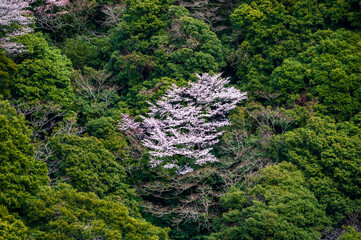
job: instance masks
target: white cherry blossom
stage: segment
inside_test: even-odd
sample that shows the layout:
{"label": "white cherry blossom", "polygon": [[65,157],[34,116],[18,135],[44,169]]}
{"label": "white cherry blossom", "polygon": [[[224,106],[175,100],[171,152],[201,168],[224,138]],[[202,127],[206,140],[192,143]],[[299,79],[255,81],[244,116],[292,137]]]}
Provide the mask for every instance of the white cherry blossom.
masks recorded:
{"label": "white cherry blossom", "polygon": [[[128,115],[124,115],[120,125],[120,130],[127,132],[129,134],[134,131],[143,133],[142,144],[149,149],[150,157],[151,155],[150,166],[155,167],[160,165],[168,169],[176,169],[178,174],[185,174],[193,171],[191,164],[201,165],[216,162],[219,160],[212,154],[213,146],[219,141],[219,137],[224,133],[218,129],[230,124],[226,114],[231,110],[235,108],[237,103],[247,98],[246,93],[235,88],[226,86],[229,82],[229,78],[221,78],[220,74],[212,76],[206,73],[201,75],[197,75],[198,81],[189,83],[187,87],[178,87],[174,85],[167,91],[163,97],[154,104],[150,104],[148,116],[139,116],[143,119],[142,123],[135,122]],[[180,158],[186,158],[188,163],[185,167],[176,161]]]}

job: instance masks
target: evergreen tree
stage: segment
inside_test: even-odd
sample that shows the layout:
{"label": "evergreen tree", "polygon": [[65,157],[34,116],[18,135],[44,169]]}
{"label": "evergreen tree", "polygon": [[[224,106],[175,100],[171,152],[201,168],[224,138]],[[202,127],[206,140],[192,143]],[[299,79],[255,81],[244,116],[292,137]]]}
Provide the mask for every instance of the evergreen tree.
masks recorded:
{"label": "evergreen tree", "polygon": [[3,95],[3,97],[9,98],[11,93],[10,88],[15,79],[15,76],[17,72],[16,64],[10,59],[5,56],[4,52],[0,52],[0,85],[2,86],[0,89],[0,95]]}
{"label": "evergreen tree", "polygon": [[25,47],[27,51],[20,57],[18,67],[18,72],[16,79],[12,85],[12,97],[14,98],[32,103],[40,101],[52,101],[64,106],[71,104],[72,92],[72,88],[70,80],[70,75],[72,68],[70,60],[61,54],[60,50],[49,45],[40,33],[22,36],[20,41]]}
{"label": "evergreen tree", "polygon": [[[361,185],[359,177],[361,169],[361,147],[360,129],[351,122],[337,123],[328,118],[324,119],[317,117],[311,117],[308,123],[305,127],[296,129],[278,137],[274,144],[274,148],[277,154],[274,158],[289,161],[298,166],[304,173],[311,189],[322,204],[326,206],[326,211],[334,219],[334,223],[338,223],[345,218],[345,213],[354,211],[359,204],[357,202],[361,193]],[[350,202],[355,200],[355,205]]]}
{"label": "evergreen tree", "polygon": [[223,196],[222,201],[222,205],[228,210],[215,223],[215,228],[217,232],[211,235],[208,239],[255,239],[260,240],[265,239],[321,239],[321,231],[329,222],[323,207],[318,202],[314,195],[307,187],[306,180],[303,173],[290,163],[284,162],[279,164],[262,169],[251,181],[251,185],[243,192],[235,188]]}
{"label": "evergreen tree", "polygon": [[17,114],[14,108],[6,101],[0,101],[0,205],[4,205],[10,211],[17,211],[21,213],[25,207],[25,202],[31,195],[36,193],[39,187],[49,183],[49,179],[47,175],[47,169],[45,164],[33,158],[34,152],[33,146],[31,143],[31,133],[27,127],[26,128],[24,117]]}
{"label": "evergreen tree", "polygon": [[33,236],[37,239],[82,239],[105,238],[109,239],[162,240],[169,239],[166,230],[156,227],[147,222],[142,219],[137,219],[130,217],[127,209],[120,201],[113,201],[101,200],[93,193],[87,193],[79,192],[70,186],[65,184],[61,184],[54,187],[43,187],[36,196],[34,200],[28,202],[27,221],[31,227],[29,236]]}
{"label": "evergreen tree", "polygon": [[67,135],[56,137],[49,141],[49,146],[52,150],[52,155],[48,157],[47,161],[50,172],[50,176],[54,182],[65,182],[80,191],[87,192],[94,192],[100,197],[104,197],[111,194],[126,195],[127,187],[125,183],[126,179],[124,168],[117,162],[115,156],[110,153],[95,137],[82,137]]}

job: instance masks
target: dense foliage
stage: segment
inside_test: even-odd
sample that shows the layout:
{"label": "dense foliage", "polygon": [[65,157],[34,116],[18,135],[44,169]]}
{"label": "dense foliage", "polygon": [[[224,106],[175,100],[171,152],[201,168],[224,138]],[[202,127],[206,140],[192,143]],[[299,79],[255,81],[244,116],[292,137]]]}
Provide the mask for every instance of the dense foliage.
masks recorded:
{"label": "dense foliage", "polygon": [[228,210],[216,223],[215,226],[220,229],[218,233],[211,235],[210,239],[316,239],[320,239],[321,235],[320,231],[328,222],[324,209],[318,202],[314,195],[307,187],[305,179],[301,172],[291,163],[284,162],[279,164],[262,169],[259,174],[251,181],[255,181],[244,192],[234,188],[221,199],[222,206]]}
{"label": "dense foliage", "polygon": [[361,239],[361,2],[357,0],[33,0],[1,0],[0,5],[0,239],[193,239],[299,239],[346,240]]}
{"label": "dense foliage", "polygon": [[29,204],[27,216],[30,218],[29,225],[34,226],[31,230],[31,235],[36,236],[37,239],[87,239],[98,238],[121,239],[156,239],[163,240],[168,239],[166,231],[160,228],[153,226],[143,220],[139,220],[129,217],[127,208],[121,202],[103,200],[99,199],[95,194],[78,192],[69,186],[61,184],[54,188],[46,187],[41,189],[33,201]]}
{"label": "dense foliage", "polygon": [[81,137],[69,135],[64,135],[66,136],[56,138],[50,141],[50,146],[52,149],[52,155],[47,159],[48,166],[53,166],[50,176],[54,182],[66,182],[79,190],[86,192],[93,192],[101,197],[118,191],[122,191],[126,189],[124,185],[125,179],[125,172],[123,167],[116,161],[115,156],[108,151],[101,143],[100,141],[93,137]]}
{"label": "dense foliage", "polygon": [[19,41],[26,47],[27,52],[20,56],[18,60],[18,73],[13,84],[13,92],[12,97],[32,102],[35,101],[52,101],[62,105],[69,104],[72,93],[72,89],[70,79],[70,73],[72,69],[70,60],[60,53],[60,50],[50,46],[49,45],[41,34],[23,36]]}
{"label": "dense foliage", "polygon": [[34,148],[31,144],[31,133],[25,125],[24,117],[17,114],[14,108],[10,106],[9,102],[5,101],[0,101],[0,124],[1,128],[0,132],[1,142],[0,146],[1,154],[1,160],[0,165],[1,169],[0,178],[1,185],[0,204],[6,206],[9,210],[20,211],[24,207],[24,203],[32,194],[36,193],[39,186],[48,184],[49,180],[46,174],[46,164],[34,159]]}

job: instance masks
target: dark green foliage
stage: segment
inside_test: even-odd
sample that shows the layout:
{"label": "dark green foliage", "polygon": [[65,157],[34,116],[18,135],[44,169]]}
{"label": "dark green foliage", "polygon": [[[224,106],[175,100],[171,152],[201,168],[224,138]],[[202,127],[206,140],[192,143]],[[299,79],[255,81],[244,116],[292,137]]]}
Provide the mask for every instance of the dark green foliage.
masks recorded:
{"label": "dark green foliage", "polygon": [[229,117],[232,126],[227,127],[216,150],[217,156],[220,160],[218,164],[222,173],[226,186],[242,186],[247,175],[264,167],[272,162],[268,155],[267,151],[272,135],[285,131],[293,120],[280,109],[265,108],[261,104],[253,102],[248,102],[244,107],[240,107],[233,110]]}
{"label": "dark green foliage", "polygon": [[115,158],[96,138],[92,137],[64,136],[53,139],[50,143],[54,153],[48,160],[48,165],[54,167],[51,176],[55,181],[66,182],[81,191],[88,192],[95,192],[98,196],[103,197],[113,193],[122,194],[126,191],[127,187],[124,183],[125,181],[125,172],[122,166],[116,162]]}
{"label": "dark green foliage", "polygon": [[117,132],[116,125],[117,127],[117,121],[111,117],[100,117],[102,118],[92,120],[88,122],[87,127],[87,131],[93,136],[104,139],[116,132]]}
{"label": "dark green foliage", "polygon": [[204,21],[210,26],[212,31],[216,33],[219,36],[227,36],[232,30],[232,25],[229,20],[229,16],[234,10],[238,5],[240,1],[236,0],[230,0],[226,1],[222,0],[210,0],[206,1],[198,0],[178,0],[174,2],[185,7],[189,11],[190,16]]}
{"label": "dark green foliage", "polygon": [[153,240],[161,240],[168,239],[166,231],[150,224],[141,219],[135,219],[130,217],[127,209],[121,202],[101,200],[93,193],[86,193],[78,192],[69,185],[61,184],[53,188],[49,187],[43,187],[34,200],[28,202],[28,213],[27,218],[29,223],[32,227],[31,234],[36,239],[91,239],[95,238],[114,239],[128,239],[141,240],[146,239]]}
{"label": "dark green foliage", "polygon": [[102,70],[96,70],[85,66],[81,73],[80,71],[74,71],[72,75],[73,85],[75,92],[76,90],[77,96],[74,101],[74,108],[78,113],[79,117],[78,120],[81,124],[86,125],[89,121],[97,119],[104,116],[109,116],[109,110],[113,108],[117,103],[119,101],[119,97],[117,93],[118,87],[113,84],[111,77],[110,79],[110,74]]}
{"label": "dark green foliage", "polygon": [[166,77],[158,79],[152,79],[143,81],[142,84],[135,85],[128,90],[128,94],[124,97],[124,101],[119,101],[118,105],[123,112],[130,112],[134,115],[139,115],[148,111],[149,104],[147,103],[148,101],[153,102],[163,95],[172,85],[177,83],[179,85],[186,84],[186,81],[177,81],[173,79]]}
{"label": "dark green foliage", "polygon": [[335,32],[329,31],[320,31],[313,35],[311,43],[307,49],[294,58],[286,59],[280,67],[276,68],[270,76],[273,89],[282,93],[281,100],[303,104],[307,101],[315,101],[316,99],[327,108],[319,110],[324,113],[334,115],[337,119],[344,120],[348,119],[361,110],[361,56],[360,45],[361,39],[360,34],[342,29]]}
{"label": "dark green foliage", "polygon": [[102,65],[100,60],[99,62],[98,53],[98,47],[93,44],[92,43],[92,42],[87,39],[83,37],[80,36],[72,40],[71,38],[65,40],[64,46],[62,49],[63,53],[71,60],[74,67],[74,68],[79,69],[83,69],[85,65],[86,66],[90,67],[97,68]]}
{"label": "dark green foliage", "polygon": [[62,55],[59,49],[48,45],[44,37],[40,34],[35,34],[31,35],[23,35],[20,42],[26,47],[26,53],[22,56],[18,65],[18,73],[12,87],[13,88],[12,97],[18,99],[31,102],[42,101],[54,101],[58,104],[64,105],[68,105],[71,103],[72,91],[70,80],[70,73],[72,69],[71,63],[69,59]]}
{"label": "dark green foliage", "polygon": [[9,213],[6,207],[2,205],[0,205],[0,240],[21,240],[26,238],[28,229],[21,220],[17,219]]}
{"label": "dark green foliage", "polygon": [[10,59],[5,56],[4,52],[0,51],[0,95],[1,95],[8,98],[10,95],[10,87],[15,79],[15,75],[17,71],[16,64]]}
{"label": "dark green foliage", "polygon": [[119,162],[122,167],[126,166],[125,162],[128,160],[129,148],[126,139],[117,129],[118,129],[117,125],[118,123],[115,119],[117,115],[110,117],[102,117],[98,119],[95,119],[87,123],[87,131],[92,135],[98,138],[102,143],[104,147],[114,155],[118,159],[115,161]]}
{"label": "dark green foliage", "polygon": [[[216,216],[218,212],[217,206],[219,201],[218,194],[222,193],[223,180],[217,168],[208,167],[193,171],[192,173],[182,176],[178,176],[168,171],[156,172],[149,167],[141,171],[145,173],[141,177],[148,177],[144,179],[135,179],[146,183],[138,184],[139,192],[143,198],[144,212],[151,214],[151,219],[162,226],[171,226],[172,230],[169,234],[172,239],[202,239],[209,230],[212,218]],[[147,162],[140,162],[137,164],[147,164]]]}
{"label": "dark green foliage", "polygon": [[[70,1],[64,5],[62,1],[55,2],[51,2],[43,0],[36,0],[32,5],[36,17],[38,21],[36,21],[36,27],[53,39],[58,42],[62,42],[79,34],[91,36],[95,33],[100,34],[105,32],[109,29],[103,25],[105,16],[101,10],[107,2],[115,2],[112,0],[109,1],[105,0],[92,0]],[[45,5],[45,11],[37,11],[35,7]]]}
{"label": "dark green foliage", "polygon": [[223,55],[222,46],[215,33],[210,30],[209,26],[202,21],[186,16],[182,16],[178,19],[173,19],[170,37],[168,44],[168,48],[171,48],[173,44],[177,49],[173,50],[170,55],[167,65],[169,72],[175,75],[168,75],[177,79],[188,79],[193,73],[210,72],[217,72],[226,65],[223,59]]}
{"label": "dark green foliage", "polygon": [[351,25],[360,27],[361,25],[360,17],[361,15],[361,2],[358,0],[351,0],[349,1],[348,1],[350,8],[348,12],[349,20],[351,21]]}
{"label": "dark green foliage", "polygon": [[356,114],[352,120],[355,125],[359,128],[361,128],[361,112],[357,114]]}
{"label": "dark green foliage", "polygon": [[327,213],[331,215],[338,220],[343,218],[344,211],[350,211],[348,201],[351,200],[359,199],[361,194],[361,184],[359,176],[361,175],[361,129],[349,122],[341,123],[336,124],[333,120],[316,117],[311,117],[308,123],[305,127],[293,130],[278,138],[274,146],[278,150],[278,159],[290,161],[299,167],[304,173],[310,188],[321,203],[327,206]]}
{"label": "dark green foliage", "polygon": [[24,117],[18,115],[13,107],[6,101],[0,101],[0,184],[0,205],[4,205],[11,211],[23,208],[24,201],[37,191],[40,186],[48,184],[49,180],[47,176],[47,170],[45,164],[34,159],[34,150],[31,144],[31,133],[25,125]]}
{"label": "dark green foliage", "polygon": [[215,227],[217,233],[211,235],[208,239],[304,239],[320,239],[321,235],[319,231],[323,229],[328,222],[324,209],[320,205],[314,195],[307,187],[305,179],[302,173],[293,164],[284,162],[278,165],[270,166],[261,170],[252,180],[251,187],[247,188],[245,193],[234,188],[222,198],[222,204],[228,211],[216,222]]}
{"label": "dark green foliage", "polygon": [[[171,8],[165,3],[163,11],[157,11],[158,7],[152,8],[155,12],[146,14],[143,10],[136,14],[145,14],[140,17],[134,15],[133,11],[129,11],[124,17],[124,21],[120,26],[118,30],[113,33],[113,40],[116,47],[108,67],[112,71],[117,74],[116,81],[123,86],[135,86],[150,78],[159,79],[162,77],[171,77],[177,80],[186,80],[194,74],[209,71],[217,72],[225,65],[221,43],[216,36],[204,22],[187,16],[188,15],[185,9],[172,6]],[[148,27],[141,28],[142,24],[150,20],[157,28],[148,31]],[[136,18],[144,20],[140,23],[128,28],[130,19]],[[169,11],[166,24],[160,24],[159,19],[164,17],[169,7]],[[143,8],[147,5],[153,5],[158,1],[146,1],[139,5]],[[131,30],[135,32],[132,38],[126,34]]]}
{"label": "dark green foliage", "polygon": [[267,90],[269,75],[285,58],[295,56],[302,48],[303,43],[309,39],[312,32],[324,26],[324,16],[321,14],[322,6],[318,5],[316,0],[310,1],[306,0],[290,2],[264,0],[247,1],[239,6],[230,17],[234,24],[239,36],[240,44],[236,53],[238,59],[237,64],[237,72],[239,79],[246,81],[248,89],[257,90]]}
{"label": "dark green foliage", "polygon": [[[144,112],[147,106],[146,102],[153,100],[160,96],[171,83],[181,84],[190,79],[195,79],[194,73],[211,72],[219,72],[225,65],[221,41],[217,37],[203,21],[189,17],[186,9],[175,6],[170,7],[166,4],[161,12],[157,12],[157,17],[151,17],[153,13],[140,17],[150,21],[154,21],[157,26],[159,19],[169,11],[167,15],[167,24],[158,25],[160,30],[155,29],[149,33],[146,28],[137,30],[137,34],[130,37],[126,34],[129,29],[127,28],[128,20],[124,20],[118,29],[113,34],[113,42],[116,47],[114,52],[108,65],[108,70],[112,71],[115,76],[115,83],[121,87],[121,92],[123,95],[127,94],[119,106],[122,108],[132,109],[139,113]],[[124,15],[124,19],[132,19],[139,16],[129,16],[133,14],[131,10],[128,15]],[[141,4],[141,6],[155,4],[156,1],[147,1]],[[138,14],[144,14],[142,11]]]}
{"label": "dark green foliage", "polygon": [[[149,179],[141,179],[142,185],[140,193],[144,200],[145,210],[159,217],[158,221],[166,226],[174,226],[170,233],[172,239],[202,239],[209,231],[212,220],[221,214],[220,204],[220,197],[232,186],[243,186],[247,180],[247,176],[271,163],[266,151],[272,135],[282,131],[286,127],[284,123],[291,119],[279,109],[264,108],[261,104],[250,103],[243,107],[235,108],[230,115],[232,125],[226,128],[220,142],[215,151],[220,162],[207,167],[201,167],[189,174],[177,176],[173,173],[164,171],[160,172],[147,168],[142,176],[149,174]],[[242,205],[242,199],[236,199],[245,197],[244,193],[240,193],[225,202],[227,197],[221,200],[227,206],[233,204]]]}
{"label": "dark green foliage", "polygon": [[[228,56],[229,61],[234,64],[239,79],[244,82],[243,87],[249,90],[274,91],[279,91],[279,88],[270,88],[270,76],[275,69],[283,63],[285,59],[296,56],[300,53],[305,50],[307,46],[317,44],[319,40],[314,40],[313,34],[321,29],[336,29],[340,23],[344,23],[345,27],[349,27],[350,22],[347,22],[347,16],[353,7],[352,0],[342,4],[334,0],[326,1],[309,0],[293,1],[268,1],[258,0],[256,1],[246,1],[241,3],[231,16],[231,20],[235,26],[234,37],[234,41],[237,45],[237,49]],[[299,76],[301,69],[295,63],[294,72]],[[295,81],[301,80],[297,75]],[[291,76],[292,71],[288,72]],[[287,66],[294,66],[290,64]]]}
{"label": "dark green foliage", "polygon": [[123,16],[123,20],[117,28],[113,30],[112,39],[112,44],[115,50],[112,54],[110,63],[107,68],[117,74],[117,83],[123,87],[128,86],[128,81],[130,81],[132,85],[136,84],[148,77],[150,73],[157,63],[154,61],[153,56],[154,50],[149,48],[154,48],[151,39],[152,37],[164,32],[168,25],[167,12],[171,0],[148,0],[144,1],[134,0],[128,0],[126,3],[126,9]]}
{"label": "dark green foliage", "polygon": [[[156,34],[164,29],[167,25],[167,11],[172,0],[126,0],[126,9],[125,13],[123,17],[123,22],[122,27],[124,30],[125,35],[130,38],[125,42],[136,47],[137,50],[140,46],[140,49],[146,49],[146,46],[142,46],[138,44],[144,44],[143,40],[145,40],[151,36]],[[135,49],[130,48],[129,51],[134,51]]]}

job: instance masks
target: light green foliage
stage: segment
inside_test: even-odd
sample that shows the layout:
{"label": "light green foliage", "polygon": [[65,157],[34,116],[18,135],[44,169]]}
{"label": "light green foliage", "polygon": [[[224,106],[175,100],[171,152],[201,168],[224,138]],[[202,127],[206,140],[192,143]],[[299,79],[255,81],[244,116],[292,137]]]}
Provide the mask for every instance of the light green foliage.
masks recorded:
{"label": "light green foliage", "polygon": [[328,223],[325,212],[311,191],[307,188],[305,179],[302,173],[291,163],[283,162],[283,163],[262,169],[253,179],[254,183],[244,193],[234,188],[227,194],[223,198],[222,202],[228,211],[216,222],[215,227],[217,233],[212,234],[208,239],[255,239],[260,240],[265,239],[320,239],[321,235],[319,231]]}
{"label": "light green foliage", "polygon": [[10,59],[5,56],[4,52],[0,51],[0,95],[3,95],[3,97],[9,97],[10,95],[10,87],[13,82],[15,78],[15,75],[17,71],[16,64]]}
{"label": "light green foliage", "polygon": [[283,93],[282,100],[291,102],[302,103],[315,99],[325,106],[326,110],[320,109],[323,113],[335,115],[337,119],[346,120],[361,110],[361,50],[361,39],[360,34],[342,29],[335,32],[331,31],[320,31],[313,35],[311,43],[307,49],[294,58],[286,59],[281,66],[275,69],[271,76],[271,81],[274,91],[279,91]]}
{"label": "light green foliage", "polygon": [[341,238],[338,239],[342,240],[361,240],[361,233],[357,232],[356,232],[355,228],[348,226],[343,234],[342,234]]}
{"label": "light green foliage", "polygon": [[0,101],[0,204],[5,206],[11,211],[24,207],[24,201],[38,190],[39,186],[48,184],[49,180],[47,176],[47,170],[45,164],[34,159],[33,156],[34,152],[33,147],[31,144],[31,133],[25,125],[24,117],[18,115],[13,107],[6,101]]}
{"label": "light green foliage", "polygon": [[0,240],[21,240],[26,238],[28,229],[21,220],[16,219],[15,217],[10,214],[9,213],[6,207],[2,205],[0,205]]}
{"label": "light green foliage", "polygon": [[308,124],[304,127],[288,132],[283,136],[279,136],[279,141],[276,141],[274,146],[278,152],[277,158],[289,161],[298,166],[304,173],[310,188],[321,203],[326,205],[328,214],[339,220],[347,209],[349,198],[353,200],[361,197],[361,184],[359,176],[361,175],[361,129],[351,123],[347,122],[337,124],[333,121],[329,119],[324,119],[317,117],[310,117]]}
{"label": "light green foliage", "polygon": [[127,209],[121,202],[101,200],[93,193],[86,193],[78,192],[69,185],[61,184],[53,188],[49,187],[43,187],[34,200],[28,202],[28,213],[27,217],[30,224],[32,225],[31,234],[36,239],[100,239],[123,239],[146,240],[161,240],[168,239],[166,231],[150,224],[141,219],[135,219],[130,217]]}
{"label": "light green foliage", "polygon": [[18,73],[15,81],[13,85],[13,90],[12,97],[14,98],[32,102],[39,101],[54,101],[58,104],[65,105],[70,104],[72,93],[72,89],[70,81],[70,73],[72,69],[71,63],[69,59],[62,55],[59,49],[48,45],[44,37],[40,34],[23,35],[20,42],[26,47],[26,53],[21,57],[21,61],[18,65]]}
{"label": "light green foliage", "polygon": [[125,194],[127,187],[124,183],[125,181],[125,172],[122,166],[116,162],[115,157],[102,145],[100,141],[93,137],[83,137],[73,136],[69,135],[56,138],[51,141],[51,145],[54,153],[48,161],[49,166],[55,165],[54,168],[54,172],[51,176],[54,180],[66,182],[81,191],[96,193],[98,196],[103,197],[113,193]]}

